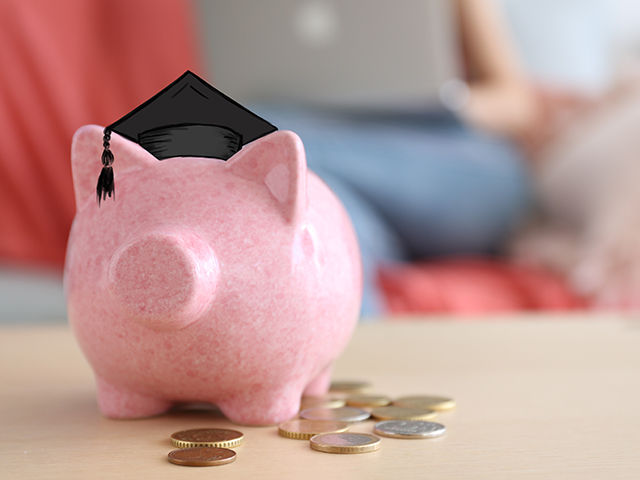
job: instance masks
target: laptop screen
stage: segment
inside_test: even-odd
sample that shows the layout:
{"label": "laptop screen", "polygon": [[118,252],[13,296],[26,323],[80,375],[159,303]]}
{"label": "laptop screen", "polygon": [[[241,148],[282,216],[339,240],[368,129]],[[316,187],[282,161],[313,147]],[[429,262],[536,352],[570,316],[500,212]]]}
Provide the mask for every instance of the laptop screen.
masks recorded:
{"label": "laptop screen", "polygon": [[431,105],[440,101],[440,93],[443,85],[459,76],[461,72],[457,31],[452,2],[448,0],[265,0],[216,0],[216,2],[201,1],[201,15],[213,82],[216,87],[241,102],[264,101],[282,101],[345,107],[411,107]]}

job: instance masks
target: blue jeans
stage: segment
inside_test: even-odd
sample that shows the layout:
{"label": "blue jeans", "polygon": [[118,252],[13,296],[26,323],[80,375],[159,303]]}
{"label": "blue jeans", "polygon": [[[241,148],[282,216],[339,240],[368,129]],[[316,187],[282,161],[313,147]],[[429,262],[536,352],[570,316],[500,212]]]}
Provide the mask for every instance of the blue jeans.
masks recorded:
{"label": "blue jeans", "polygon": [[363,262],[364,286],[362,312],[363,317],[372,317],[384,313],[383,298],[376,281],[377,268],[383,263],[446,255],[496,253],[528,207],[530,198],[529,174],[524,161],[518,151],[507,141],[481,134],[466,127],[453,115],[445,112],[404,115],[385,115],[363,116],[316,111],[299,108],[258,106],[254,111],[283,130],[292,130],[300,136],[305,146],[308,166],[330,186],[342,201],[350,215],[359,239]]}

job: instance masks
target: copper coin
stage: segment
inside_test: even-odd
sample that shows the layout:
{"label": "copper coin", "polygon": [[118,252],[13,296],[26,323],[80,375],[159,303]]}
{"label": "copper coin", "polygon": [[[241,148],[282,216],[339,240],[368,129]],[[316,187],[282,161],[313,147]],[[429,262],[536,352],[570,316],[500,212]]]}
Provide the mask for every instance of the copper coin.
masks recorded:
{"label": "copper coin", "polygon": [[179,465],[186,466],[210,466],[221,465],[233,462],[236,458],[236,452],[225,448],[205,447],[196,447],[173,450],[168,455],[169,462]]}
{"label": "copper coin", "polygon": [[171,435],[171,442],[173,446],[180,448],[205,447],[230,448],[238,446],[242,444],[245,436],[239,431],[215,428],[203,428],[201,429],[195,429],[180,431]]}

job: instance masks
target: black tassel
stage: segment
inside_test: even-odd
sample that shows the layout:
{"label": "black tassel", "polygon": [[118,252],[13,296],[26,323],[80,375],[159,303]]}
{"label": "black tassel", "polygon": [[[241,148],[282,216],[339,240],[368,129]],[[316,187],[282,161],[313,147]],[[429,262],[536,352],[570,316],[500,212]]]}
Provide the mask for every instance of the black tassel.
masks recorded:
{"label": "black tassel", "polygon": [[115,201],[115,192],[114,177],[112,165],[114,160],[114,156],[110,149],[110,141],[111,131],[107,128],[104,129],[103,144],[104,148],[101,159],[103,167],[98,180],[97,187],[97,200],[100,207],[101,200],[105,200],[107,196],[111,197],[112,195]]}

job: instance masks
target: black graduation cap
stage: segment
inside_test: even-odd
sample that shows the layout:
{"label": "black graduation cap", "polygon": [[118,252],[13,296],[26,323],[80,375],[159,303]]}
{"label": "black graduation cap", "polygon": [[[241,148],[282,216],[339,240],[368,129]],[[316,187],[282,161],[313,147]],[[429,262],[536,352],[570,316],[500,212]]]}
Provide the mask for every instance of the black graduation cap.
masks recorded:
{"label": "black graduation cap", "polygon": [[128,139],[139,144],[153,155],[160,160],[178,156],[185,157],[192,156],[214,158],[226,160],[247,144],[278,129],[219,91],[190,71],[186,71],[183,75],[154,96],[123,117],[104,129],[102,162],[103,166],[98,182],[97,191],[98,203],[114,193],[114,186],[112,165],[114,158],[109,145],[111,132],[115,132]]}

